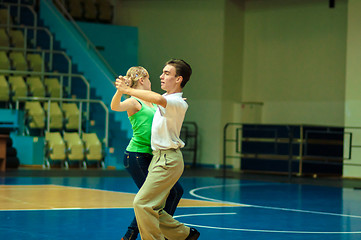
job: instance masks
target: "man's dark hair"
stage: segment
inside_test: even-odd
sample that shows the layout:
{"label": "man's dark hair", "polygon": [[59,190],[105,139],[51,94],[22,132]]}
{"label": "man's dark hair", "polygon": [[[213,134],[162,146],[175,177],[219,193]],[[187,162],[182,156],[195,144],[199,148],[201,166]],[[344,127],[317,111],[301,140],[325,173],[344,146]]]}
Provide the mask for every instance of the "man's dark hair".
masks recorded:
{"label": "man's dark hair", "polygon": [[167,60],[166,65],[171,65],[175,67],[176,71],[176,76],[182,76],[183,78],[181,85],[182,88],[185,88],[184,87],[189,80],[192,73],[192,69],[191,69],[190,65],[183,60],[179,59],[172,59],[168,61]]}

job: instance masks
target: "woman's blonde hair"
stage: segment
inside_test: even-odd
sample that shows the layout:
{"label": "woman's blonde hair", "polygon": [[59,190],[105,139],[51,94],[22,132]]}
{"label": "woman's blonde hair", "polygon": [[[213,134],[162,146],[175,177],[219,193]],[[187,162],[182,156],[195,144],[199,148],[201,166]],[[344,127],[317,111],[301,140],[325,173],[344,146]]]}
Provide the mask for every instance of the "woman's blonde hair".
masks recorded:
{"label": "woman's blonde hair", "polygon": [[138,66],[134,67],[131,67],[127,72],[126,76],[125,76],[127,84],[131,87],[134,88],[137,86],[138,82],[139,79],[143,77],[147,77],[148,76],[148,72],[147,71],[144,67]]}

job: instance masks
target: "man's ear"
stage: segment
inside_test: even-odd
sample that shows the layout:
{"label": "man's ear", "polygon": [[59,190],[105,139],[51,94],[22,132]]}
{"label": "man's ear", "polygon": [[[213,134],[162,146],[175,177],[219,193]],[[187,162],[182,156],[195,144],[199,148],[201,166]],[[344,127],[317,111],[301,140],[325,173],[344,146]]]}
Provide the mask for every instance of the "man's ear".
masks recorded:
{"label": "man's ear", "polygon": [[178,76],[176,81],[177,83],[181,83],[183,81],[183,77],[182,76]]}
{"label": "man's ear", "polygon": [[144,84],[144,81],[142,76],[141,79],[140,77],[138,81],[142,84]]}

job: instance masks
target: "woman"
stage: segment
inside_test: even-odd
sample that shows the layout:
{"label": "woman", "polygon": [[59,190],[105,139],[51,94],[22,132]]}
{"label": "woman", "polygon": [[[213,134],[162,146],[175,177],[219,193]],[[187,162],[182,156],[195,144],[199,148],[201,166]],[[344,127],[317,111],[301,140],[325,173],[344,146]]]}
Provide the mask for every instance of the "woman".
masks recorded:
{"label": "woman", "polygon": [[[123,101],[121,101],[122,94],[118,90],[113,97],[111,104],[111,109],[114,111],[127,111],[128,117],[132,126],[133,134],[129,144],[126,149],[124,159],[124,165],[126,169],[132,177],[138,188],[141,188],[147,176],[148,168],[152,158],[151,140],[151,129],[153,117],[156,110],[156,105],[148,102],[143,101],[134,97],[130,97]],[[149,74],[145,68],[139,66],[137,67],[131,67],[127,72],[125,77],[120,76],[119,78],[124,79],[129,86],[136,89],[151,90],[151,83],[149,79]],[[171,190],[166,203],[164,210],[168,213],[173,216],[176,208],[183,194],[183,187],[177,182]],[[135,216],[122,240],[135,240],[137,237],[139,232],[137,224]]]}

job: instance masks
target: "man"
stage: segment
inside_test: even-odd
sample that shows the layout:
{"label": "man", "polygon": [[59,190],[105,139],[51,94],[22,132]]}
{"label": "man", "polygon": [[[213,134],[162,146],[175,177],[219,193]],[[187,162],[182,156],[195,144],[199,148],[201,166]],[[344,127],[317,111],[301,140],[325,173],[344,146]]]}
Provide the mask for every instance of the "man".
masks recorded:
{"label": "man", "polygon": [[184,60],[170,60],[166,64],[160,77],[161,81],[161,88],[167,92],[163,95],[147,90],[142,90],[129,88],[123,79],[116,79],[116,85],[118,90],[125,94],[136,97],[143,100],[157,104],[158,108],[153,119],[151,137],[151,144],[153,151],[153,157],[148,170],[149,171],[146,180],[136,196],[133,203],[136,217],[141,236],[143,240],[164,239],[164,238],[175,240],[197,240],[200,234],[196,229],[188,227],[174,219],[173,217],[163,210],[165,202],[170,190],[182,175],[184,168],[183,158],[180,148],[184,147],[184,142],[179,138],[182,125],[188,105],[182,97],[182,91],[184,87],[189,80],[192,73],[191,67]]}

